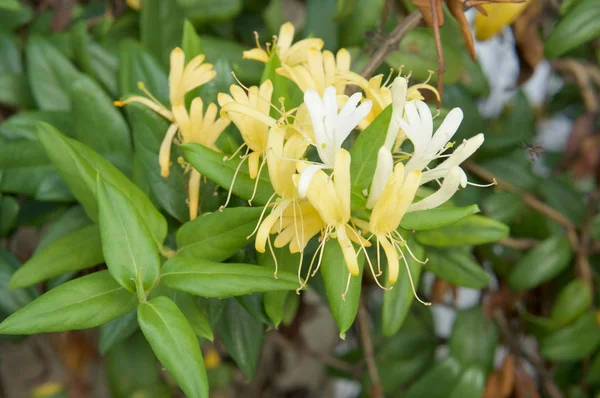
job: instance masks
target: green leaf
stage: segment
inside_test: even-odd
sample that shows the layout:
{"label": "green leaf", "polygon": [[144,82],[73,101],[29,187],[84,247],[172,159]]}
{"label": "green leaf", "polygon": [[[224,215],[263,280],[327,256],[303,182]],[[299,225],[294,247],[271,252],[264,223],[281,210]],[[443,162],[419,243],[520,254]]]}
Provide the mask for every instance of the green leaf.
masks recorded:
{"label": "green leaf", "polygon": [[533,174],[531,170],[531,161],[527,152],[524,148],[520,148],[510,153],[503,153],[503,156],[497,157],[481,162],[480,166],[493,174],[497,178],[501,180],[507,181],[521,189],[526,191],[530,191],[534,190],[538,183],[538,177]]}
{"label": "green leaf", "polygon": [[9,282],[11,277],[20,265],[13,255],[8,250],[3,247],[0,247],[0,314],[11,314],[27,304],[32,300],[38,296],[37,290],[33,288],[21,289],[13,289],[9,288]]}
{"label": "green leaf", "polygon": [[214,337],[209,321],[198,305],[195,297],[190,294],[178,291],[175,291],[176,295],[173,299],[185,316],[197,336],[203,338],[213,341]]}
{"label": "green leaf", "polygon": [[16,36],[10,34],[0,33],[0,73],[22,73],[23,69],[21,53]]}
{"label": "green leaf", "polygon": [[570,323],[576,319],[588,309],[592,301],[592,294],[589,287],[584,281],[577,279],[572,281],[561,290],[555,302],[552,307],[550,314],[550,318],[562,326]]}
{"label": "green leaf", "polygon": [[[275,259],[270,252],[261,253],[257,253],[257,259],[259,264],[274,272],[277,264],[277,270],[287,272],[291,274],[298,273],[298,268],[302,266],[300,262],[301,258],[300,253],[290,253],[289,248],[285,247],[281,248],[273,248]],[[276,327],[284,320],[287,301],[290,295],[295,295],[295,292],[281,291],[275,291],[273,292],[265,292],[263,296],[265,312]]]}
{"label": "green leaf", "polygon": [[40,37],[35,36],[29,39],[26,52],[28,75],[33,96],[40,110],[69,110],[71,107],[71,99],[69,95],[69,90],[73,81],[74,81],[81,75],[70,62],[51,44],[47,40]]}
{"label": "green leaf", "polygon": [[56,240],[40,250],[19,269],[12,277],[10,287],[15,288],[24,287],[32,285],[67,272],[72,272],[91,267],[103,262],[102,248],[98,226],[91,225],[72,232]]}
{"label": "green leaf", "polygon": [[595,314],[590,312],[582,316],[571,325],[564,328],[553,333],[541,341],[541,352],[544,357],[552,361],[578,361],[583,359],[592,354],[600,345],[600,325],[597,324]]}
{"label": "green leaf", "polygon": [[247,294],[257,292],[288,290],[296,290],[299,286],[296,275],[284,272],[279,272],[276,280],[271,271],[263,267],[247,264],[219,263],[202,259],[195,259],[176,256],[166,261],[161,270],[161,281],[168,287],[204,297],[220,298]]}
{"label": "green leaf", "polygon": [[164,67],[168,68],[170,63],[169,60],[171,50],[180,45],[183,30],[184,14],[182,10],[178,5],[176,1],[146,0],[142,6],[140,14],[140,33],[141,41],[144,46]]}
{"label": "green leaf", "polygon": [[0,195],[0,237],[4,237],[12,230],[15,225],[20,206],[16,199],[12,196]]}
{"label": "green leaf", "polygon": [[[214,151],[202,145],[194,143],[179,146],[183,149],[185,159],[201,174],[225,189],[229,190],[236,170],[240,162],[240,158],[236,158],[229,160],[223,160],[225,155]],[[243,199],[249,200],[252,196],[256,180],[250,179],[248,168],[244,163],[240,168],[232,188],[232,192]],[[265,205],[273,194],[273,189],[270,183],[267,172],[263,171],[259,178],[258,187],[252,203],[255,205]]]}
{"label": "green leaf", "polygon": [[233,358],[244,374],[250,379],[254,376],[263,342],[264,338],[264,329],[262,323],[253,317],[234,299],[228,299],[226,304],[218,326],[219,334],[228,352]]}
{"label": "green leaf", "polygon": [[21,6],[20,2],[16,0],[0,0],[0,7],[1,9],[14,10],[18,10]]}
{"label": "green leaf", "polygon": [[0,168],[6,169],[11,168],[28,167],[41,166],[51,164],[42,145],[36,141],[19,140],[15,141],[2,142],[0,148]]}
{"label": "green leaf", "polygon": [[118,78],[119,64],[119,58],[114,54],[95,42],[91,42],[89,45],[89,50],[92,62],[93,75],[103,86],[111,96],[116,97],[119,95],[119,82]]}
{"label": "green leaf", "polygon": [[159,367],[155,356],[150,346],[141,332],[134,334],[116,345],[107,353],[105,361],[105,369],[111,396],[117,398],[130,398],[134,397],[155,398],[167,398],[171,396],[169,389],[161,379]]}
{"label": "green leaf", "polygon": [[203,50],[202,42],[193,25],[187,20],[185,20],[183,28],[183,35],[181,47],[185,54],[186,63],[195,57],[204,53]]}
{"label": "green leaf", "polygon": [[183,225],[177,232],[176,236],[179,256],[217,261],[222,261],[230,257],[235,253],[249,244],[248,236],[252,234],[263,211],[263,207],[255,208],[235,207],[237,208],[226,208],[221,211],[203,215]]}
{"label": "green leaf", "polygon": [[243,0],[176,0],[176,2],[183,10],[186,17],[195,25],[200,26],[210,22],[221,22],[228,21],[241,12],[243,5]]}
{"label": "green leaf", "polygon": [[2,104],[13,107],[20,107],[29,108],[34,106],[34,102],[26,75],[21,73],[0,73],[0,104]]}
{"label": "green leaf", "polygon": [[112,101],[94,81],[87,77],[82,77],[73,81],[70,92],[73,112],[74,138],[101,154],[121,154],[128,157],[132,152],[129,129],[124,118],[118,109],[114,106]]}
{"label": "green leaf", "polygon": [[320,272],[323,277],[327,298],[332,315],[340,332],[340,338],[345,339],[346,332],[352,325],[357,314],[359,303],[364,262],[364,255],[360,254],[358,258],[358,263],[360,270],[360,274],[355,277],[351,277],[348,289],[346,289],[349,275],[339,243],[335,240],[329,240],[325,245],[320,270]]}
{"label": "green leaf", "polygon": [[385,134],[381,133],[386,130],[391,118],[392,112],[392,107],[388,105],[366,129],[359,134],[354,144],[349,152],[351,156],[352,198],[352,208],[362,208],[366,202],[365,190],[369,189],[371,181],[375,171],[377,159],[377,153],[385,141]]}
{"label": "green leaf", "polygon": [[78,230],[90,225],[91,223],[85,212],[81,206],[77,205],[70,208],[63,213],[46,228],[35,250],[34,255],[38,254],[43,249],[59,239],[69,234],[74,231]]}
{"label": "green leaf", "polygon": [[[367,32],[376,30],[381,20],[381,15],[383,11],[385,0],[373,0],[368,2],[360,1],[354,1],[354,6],[344,18],[341,22],[340,27],[340,45],[343,47],[356,46],[360,46],[364,44],[367,38]],[[348,2],[343,0],[338,2],[338,9],[343,4]]]}
{"label": "green leaf", "polygon": [[306,5],[306,23],[304,27],[304,35],[309,36],[322,38],[325,44],[324,49],[334,50],[339,48],[339,33],[338,22],[334,19],[337,11],[337,0],[307,0]]}
{"label": "green leaf", "polygon": [[501,192],[495,192],[488,196],[483,200],[482,207],[485,214],[489,217],[504,223],[510,223],[521,214],[522,214],[525,209],[525,204],[522,197],[514,193],[506,191]]}
{"label": "green leaf", "polygon": [[588,384],[596,386],[600,384],[600,353],[596,354],[591,364],[588,373],[587,382]]}
{"label": "green leaf", "polygon": [[101,326],[99,330],[99,339],[98,348],[100,353],[104,355],[116,345],[132,336],[138,329],[137,311],[134,310]]}
{"label": "green leaf", "polygon": [[[217,65],[217,61],[223,60],[228,61],[239,79],[247,84],[255,84],[259,82],[261,77],[264,66],[263,64],[252,60],[244,60],[241,53],[248,49],[236,42],[212,36],[202,35],[201,38],[206,56],[208,61]],[[240,3],[242,0],[232,0]],[[213,0],[221,2],[223,0]]]}
{"label": "green leaf", "polygon": [[[398,280],[391,290],[383,293],[382,321],[383,329],[383,334],[388,337],[396,334],[400,329],[409,313],[410,307],[414,300],[414,295],[408,273],[401,271]],[[408,264],[414,285],[418,287],[419,282],[423,266],[405,252]],[[424,254],[423,248],[419,245],[410,241],[409,243],[411,250],[415,257],[419,258],[423,258]]]}
{"label": "green leaf", "polygon": [[448,356],[431,367],[429,371],[414,383],[408,391],[403,396],[407,398],[420,398],[424,397],[433,398],[444,398],[448,397],[458,382],[463,369],[459,361],[450,356]]}
{"label": "green leaf", "polygon": [[471,366],[479,366],[487,372],[493,371],[493,365],[496,348],[499,342],[499,332],[498,328],[494,322],[486,317],[481,306],[477,306],[472,308],[458,312],[457,316],[454,322],[453,328],[449,343],[450,350],[450,354],[460,362],[465,368]]}
{"label": "green leaf", "polygon": [[37,140],[37,122],[45,122],[70,135],[72,130],[72,118],[70,112],[56,111],[27,111],[12,115],[0,124],[0,135],[9,140],[17,140],[21,139],[34,141]]}
{"label": "green leaf", "polygon": [[16,10],[0,9],[0,31],[9,32],[31,21],[33,15],[33,11],[31,7],[22,3],[20,8]]}
{"label": "green leaf", "polygon": [[[127,115],[132,127],[136,150],[135,154],[141,163],[144,175],[157,202],[165,211],[183,223],[189,218],[185,187],[184,170],[176,165],[171,167],[169,177],[165,179],[161,176],[158,158],[160,147],[170,123],[145,106],[138,104],[131,104],[126,107]],[[179,155],[175,147],[171,148],[171,159],[176,159]]]}
{"label": "green leaf", "polygon": [[470,205],[472,206],[460,207],[441,207],[433,209],[412,212],[405,214],[401,221],[400,226],[405,229],[414,231],[436,229],[450,225],[468,216],[479,212],[479,209],[477,205]]}
{"label": "green leaf", "polygon": [[458,382],[449,396],[450,398],[479,397],[483,396],[486,380],[486,372],[481,367],[473,366],[465,370],[460,377]]}
{"label": "green leaf", "polygon": [[141,329],[156,355],[162,364],[176,380],[186,395],[191,398],[208,398],[208,382],[201,352],[197,339],[192,328],[181,311],[174,302],[166,297],[162,296],[142,304],[138,308],[138,321]]}
{"label": "green leaf", "polygon": [[168,101],[169,97],[167,74],[156,60],[147,52],[141,47],[139,43],[131,39],[125,39],[120,42],[119,53],[119,80],[120,94],[123,95],[133,94],[140,95],[140,91],[137,83],[142,82],[148,91],[159,100],[164,102]]}
{"label": "green leaf", "polygon": [[416,240],[423,245],[437,247],[449,247],[467,245],[477,245],[495,242],[507,237],[509,233],[509,227],[506,225],[486,217],[475,215],[471,215],[451,225],[433,230],[423,231],[419,231],[415,233]]}
{"label": "green leaf", "polygon": [[572,251],[569,241],[566,236],[555,236],[548,239],[530,251],[516,264],[507,281],[511,288],[518,290],[524,290],[531,289],[553,278],[568,266],[571,261]]}
{"label": "green leaf", "polygon": [[[277,106],[280,106],[279,101],[282,97],[285,101],[284,102],[285,109],[290,109],[301,106],[303,94],[291,80],[277,73],[276,71],[281,65],[281,63],[277,52],[273,52],[265,66],[261,79],[261,83],[267,80],[271,81],[273,85],[273,90],[272,99],[277,102]],[[282,117],[276,109],[272,108],[271,111],[271,117],[278,119]]]}
{"label": "green leaf", "polygon": [[582,194],[569,184],[556,179],[546,179],[543,184],[540,184],[538,191],[546,203],[561,213],[579,226],[583,225],[587,216],[587,208]]}
{"label": "green leaf", "polygon": [[491,280],[489,275],[477,262],[473,260],[470,254],[458,249],[445,249],[441,250],[431,249],[427,249],[427,255],[429,260],[426,266],[427,269],[439,277],[454,285],[459,286],[481,289],[488,286]]}
{"label": "green leaf", "polygon": [[600,34],[600,26],[597,22],[600,17],[600,4],[594,0],[582,0],[569,9],[565,16],[561,18],[544,44],[545,54],[548,58],[556,58],[592,39],[597,38]]}
{"label": "green leaf", "polygon": [[0,334],[33,334],[90,328],[98,326],[123,315],[135,307],[137,298],[115,282],[107,271],[101,271],[65,283],[49,291],[10,316],[0,324]]}
{"label": "green leaf", "polygon": [[562,326],[550,318],[533,315],[522,310],[519,315],[523,320],[525,324],[527,331],[538,339],[542,339],[557,330]]}
{"label": "green leaf", "polygon": [[131,200],[115,186],[99,177],[97,181],[97,189],[99,212],[99,224],[102,241],[102,249],[108,269],[117,282],[133,293],[142,286],[146,290],[151,290],[159,276],[160,259],[157,245],[143,220],[143,215],[139,214]]}
{"label": "green leaf", "polygon": [[96,197],[97,180],[98,175],[119,189],[133,204],[138,213],[142,217],[157,245],[161,245],[167,233],[167,226],[165,218],[158,211],[146,195],[116,168],[88,147],[63,135],[57,130],[48,124],[40,123],[38,129],[38,137],[44,146],[49,157],[77,200],[81,203],[89,217],[93,220],[98,220],[98,207]]}

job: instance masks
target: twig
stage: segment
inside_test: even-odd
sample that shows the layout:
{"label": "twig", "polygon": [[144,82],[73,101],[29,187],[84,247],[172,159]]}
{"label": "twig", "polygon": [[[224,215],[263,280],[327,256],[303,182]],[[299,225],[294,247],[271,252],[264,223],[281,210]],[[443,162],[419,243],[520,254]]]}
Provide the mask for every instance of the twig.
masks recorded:
{"label": "twig", "polygon": [[373,345],[370,332],[368,314],[364,301],[360,299],[358,313],[358,323],[360,332],[360,336],[366,362],[372,387],[371,388],[371,398],[383,398],[383,391],[374,356]]}
{"label": "twig", "polygon": [[520,195],[523,199],[526,205],[562,225],[567,231],[567,235],[572,246],[575,250],[579,245],[579,241],[576,230],[576,226],[560,212],[542,202],[529,193],[524,192],[517,187],[509,183],[494,177],[494,175],[469,160],[468,162],[463,163],[464,168],[483,179],[490,182],[496,181],[499,188]]}
{"label": "twig", "polygon": [[520,344],[513,338],[507,319],[500,308],[494,310],[493,315],[508,345],[511,352],[515,354],[516,357],[523,357],[535,368],[540,378],[542,385],[550,398],[563,398],[562,393],[554,383],[551,376],[537,355],[533,356],[531,355],[521,348]]}
{"label": "twig", "polygon": [[591,238],[590,236],[593,218],[596,212],[596,206],[600,192],[596,191],[591,196],[588,205],[588,213],[587,220],[581,231],[580,242],[577,252],[577,274],[584,282],[588,286],[593,297],[594,288],[593,283],[593,275],[589,261],[589,254],[591,243]]}
{"label": "twig", "polygon": [[589,69],[582,63],[573,59],[561,59],[551,61],[551,65],[558,70],[569,72],[573,75],[577,83],[581,90],[581,93],[585,107],[589,112],[594,113],[600,109],[599,101],[592,84],[593,74],[591,76]]}
{"label": "twig", "polygon": [[537,239],[529,238],[516,238],[508,237],[502,240],[498,243],[511,248],[525,250],[535,247],[541,243]]}
{"label": "twig", "polygon": [[436,47],[438,58],[437,89],[439,94],[438,109],[441,105],[441,100],[443,96],[443,79],[445,70],[443,52],[440,35],[439,28],[439,17],[437,13],[438,11],[435,2],[437,0],[430,0],[430,4],[432,16],[432,22]]}
{"label": "twig", "polygon": [[412,29],[417,26],[420,21],[422,16],[420,11],[417,10],[409,15],[398,25],[394,29],[373,55],[370,59],[368,63],[362,71],[360,75],[366,78],[371,76],[383,62],[389,53],[395,50],[405,35]]}

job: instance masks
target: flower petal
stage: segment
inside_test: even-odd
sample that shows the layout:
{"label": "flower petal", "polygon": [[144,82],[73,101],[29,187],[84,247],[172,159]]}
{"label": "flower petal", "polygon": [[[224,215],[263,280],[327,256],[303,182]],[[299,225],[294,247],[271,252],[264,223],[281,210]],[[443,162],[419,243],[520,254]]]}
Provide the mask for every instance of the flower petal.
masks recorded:
{"label": "flower petal", "polygon": [[367,209],[372,209],[380,197],[388,181],[392,174],[394,165],[393,164],[393,157],[391,151],[385,147],[381,147],[378,153],[377,164],[369,194],[366,206]]}
{"label": "flower petal", "polygon": [[461,178],[461,172],[459,167],[454,167],[444,179],[442,184],[438,191],[416,203],[411,204],[407,211],[409,212],[432,209],[437,207],[448,201],[456,192],[459,186]]}

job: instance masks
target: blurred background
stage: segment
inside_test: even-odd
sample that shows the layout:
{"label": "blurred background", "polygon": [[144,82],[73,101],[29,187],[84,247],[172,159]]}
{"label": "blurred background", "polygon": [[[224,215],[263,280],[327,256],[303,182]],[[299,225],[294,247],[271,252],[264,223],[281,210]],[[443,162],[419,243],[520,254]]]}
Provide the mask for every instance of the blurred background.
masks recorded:
{"label": "blurred background", "polygon": [[[65,131],[78,128],[76,112],[92,112],[83,106],[86,97],[70,87],[75,76],[83,72],[112,100],[130,91],[131,76],[165,74],[170,50],[181,45],[184,21],[189,21],[199,36],[203,52],[219,74],[203,90],[203,98],[213,98],[234,82],[231,71],[246,85],[260,82],[263,64],[242,58],[242,51],[255,47],[255,31],[264,46],[287,20],[296,26],[296,40],[311,36],[324,38],[326,50],[348,49],[352,55],[352,69],[368,77],[401,69],[414,85],[428,80],[443,93],[439,108],[434,97],[428,98],[431,109],[439,109],[438,123],[451,108],[460,106],[466,115],[455,142],[484,132],[485,144],[464,167],[474,181],[496,187],[461,189],[454,198],[455,205],[477,204],[484,215],[510,226],[510,235],[497,243],[480,245],[478,239],[462,238],[469,225],[450,226],[441,232],[416,236],[430,260],[422,276],[421,291],[434,304],[428,308],[415,303],[402,324],[390,325],[381,290],[365,277],[359,318],[345,340],[341,341],[316,277],[313,288],[296,300],[278,331],[251,317],[252,304],[238,304],[224,321],[236,333],[202,344],[213,397],[531,397],[600,397],[600,315],[597,311],[600,262],[600,130],[598,120],[600,88],[600,0],[530,0],[515,3],[447,0],[109,0],[0,0],[0,319],[75,274],[70,272],[26,289],[8,289],[11,274],[41,248],[74,228],[77,218],[70,194],[44,153],[15,151],[8,143],[35,140],[35,123],[41,119]],[[183,397],[168,374],[162,370],[136,327],[131,330],[90,330],[30,336],[0,336],[0,397]],[[86,127],[90,134],[103,134],[102,120]],[[478,234],[496,234],[482,226]]]}

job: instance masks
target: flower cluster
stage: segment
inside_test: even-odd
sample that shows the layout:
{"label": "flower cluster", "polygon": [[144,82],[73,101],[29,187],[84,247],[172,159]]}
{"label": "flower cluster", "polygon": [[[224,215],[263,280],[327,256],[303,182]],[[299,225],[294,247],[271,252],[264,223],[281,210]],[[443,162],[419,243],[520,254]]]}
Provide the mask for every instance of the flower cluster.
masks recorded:
{"label": "flower cluster", "polygon": [[[287,78],[303,92],[303,103],[291,110],[279,109],[273,104],[273,83],[268,79],[258,86],[231,85],[229,93],[219,93],[220,119],[215,104],[209,104],[204,113],[201,98],[194,98],[188,111],[185,105],[185,94],[212,79],[215,74],[210,64],[203,64],[204,56],[195,57],[185,66],[183,52],[176,48],[172,54],[169,81],[171,109],[166,108],[148,93],[148,97],[132,97],[118,104],[138,102],[146,105],[173,123],[166,133],[159,157],[162,176],[168,177],[170,146],[176,136],[179,142],[196,142],[216,150],[215,141],[231,120],[244,140],[241,167],[246,160],[250,178],[257,180],[265,166],[275,192],[265,207],[254,233],[256,251],[261,252],[287,246],[292,253],[300,253],[301,261],[308,242],[318,235],[319,245],[310,262],[308,272],[303,276],[299,265],[298,274],[301,289],[320,267],[326,241],[335,240],[339,245],[350,277],[359,275],[358,255],[363,251],[376,283],[381,273],[380,248],[386,258],[388,283],[391,287],[398,279],[401,260],[409,273],[406,255],[414,256],[398,229],[404,215],[409,212],[432,209],[446,203],[458,189],[469,184],[460,164],[482,145],[483,135],[478,135],[455,146],[451,140],[464,117],[460,108],[452,109],[435,132],[432,114],[422,95],[422,90],[428,90],[438,97],[437,91],[426,82],[408,87],[408,79],[399,75],[390,83],[378,75],[368,80],[351,70],[351,58],[348,50],[342,49],[335,54],[322,50],[323,40],[315,38],[305,39],[293,44],[294,27],[286,22],[278,35],[264,50],[257,41],[257,48],[244,52],[243,57],[267,63],[272,56],[277,56],[281,65],[275,72]],[[376,166],[362,209],[351,208],[351,155],[347,149],[352,132],[366,129],[388,105],[392,107],[392,116],[388,126],[381,131],[383,144],[377,153]],[[196,217],[200,174],[192,169],[189,184],[190,218]],[[425,198],[417,198],[418,187],[434,180],[439,188]],[[376,244],[376,264],[368,257],[366,248]],[[406,140],[411,142],[411,153],[402,152]],[[279,119],[272,118],[273,108],[283,116]],[[348,96],[348,89],[358,90]]]}

